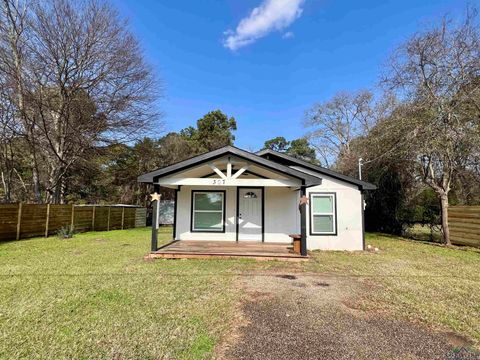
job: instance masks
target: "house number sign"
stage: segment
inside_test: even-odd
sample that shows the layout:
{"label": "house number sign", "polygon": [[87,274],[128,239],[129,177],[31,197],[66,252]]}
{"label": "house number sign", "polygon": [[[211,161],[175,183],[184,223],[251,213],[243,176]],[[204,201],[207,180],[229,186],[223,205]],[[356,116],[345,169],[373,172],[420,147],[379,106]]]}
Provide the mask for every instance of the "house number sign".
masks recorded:
{"label": "house number sign", "polygon": [[213,185],[225,185],[226,181],[225,179],[213,179]]}

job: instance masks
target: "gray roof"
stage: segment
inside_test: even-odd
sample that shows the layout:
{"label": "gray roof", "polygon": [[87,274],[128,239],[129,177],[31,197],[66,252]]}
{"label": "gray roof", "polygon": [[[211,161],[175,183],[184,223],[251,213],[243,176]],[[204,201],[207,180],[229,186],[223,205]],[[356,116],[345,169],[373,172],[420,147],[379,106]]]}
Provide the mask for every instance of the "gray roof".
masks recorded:
{"label": "gray roof", "polygon": [[313,186],[321,184],[321,175],[316,176],[297,170],[274,161],[269,160],[250,152],[231,146],[227,146],[216,150],[202,154],[180,162],[156,170],[142,175],[137,178],[137,181],[143,183],[152,183],[157,182],[159,178],[167,176],[173,173],[187,169],[193,166],[205,163],[230,154],[244,159],[256,164],[301,180],[305,186]]}
{"label": "gray roof", "polygon": [[269,158],[276,157],[277,159],[282,160],[282,164],[295,165],[299,165],[303,167],[314,171],[320,174],[323,174],[339,180],[345,181],[345,182],[356,185],[362,190],[374,190],[377,188],[376,185],[351,177],[326,168],[316,165],[310,163],[293,157],[285,154],[268,149],[262,150],[255,154],[262,157]]}

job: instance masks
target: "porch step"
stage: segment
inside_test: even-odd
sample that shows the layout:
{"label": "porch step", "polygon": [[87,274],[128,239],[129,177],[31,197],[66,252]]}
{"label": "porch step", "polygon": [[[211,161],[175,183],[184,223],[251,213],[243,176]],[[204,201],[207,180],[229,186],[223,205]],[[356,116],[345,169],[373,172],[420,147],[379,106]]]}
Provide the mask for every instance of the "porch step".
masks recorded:
{"label": "porch step", "polygon": [[205,241],[177,240],[163,246],[156,251],[152,252],[145,257],[149,259],[161,258],[166,259],[220,259],[234,259],[245,258],[265,261],[266,260],[295,261],[307,261],[308,257],[297,254],[290,250],[292,245],[281,243],[243,243],[220,241]]}

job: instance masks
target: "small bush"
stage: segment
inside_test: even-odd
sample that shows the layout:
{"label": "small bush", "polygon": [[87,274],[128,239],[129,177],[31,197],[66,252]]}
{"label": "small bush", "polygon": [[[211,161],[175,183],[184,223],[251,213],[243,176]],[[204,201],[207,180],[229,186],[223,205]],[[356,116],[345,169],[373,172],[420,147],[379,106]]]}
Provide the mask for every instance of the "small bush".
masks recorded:
{"label": "small bush", "polygon": [[64,226],[66,227],[62,227],[57,233],[57,236],[61,239],[68,239],[73,238],[73,237],[75,234],[74,226]]}

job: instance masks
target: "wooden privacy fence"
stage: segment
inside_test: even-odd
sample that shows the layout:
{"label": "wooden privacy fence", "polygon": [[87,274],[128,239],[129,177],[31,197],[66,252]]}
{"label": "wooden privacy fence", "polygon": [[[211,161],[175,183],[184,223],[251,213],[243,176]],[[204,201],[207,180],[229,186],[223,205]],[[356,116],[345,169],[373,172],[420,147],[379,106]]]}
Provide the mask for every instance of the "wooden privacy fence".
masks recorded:
{"label": "wooden privacy fence", "polygon": [[453,206],[449,208],[449,219],[448,219],[450,231],[450,237],[453,244],[473,246],[476,247],[480,247],[480,206]]}
{"label": "wooden privacy fence", "polygon": [[0,240],[12,240],[40,236],[48,236],[54,234],[63,227],[73,226],[75,230],[79,232],[92,231],[105,231],[119,229],[125,229],[146,226],[146,208],[122,206],[73,205],[35,204],[4,204],[0,205]]}

